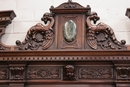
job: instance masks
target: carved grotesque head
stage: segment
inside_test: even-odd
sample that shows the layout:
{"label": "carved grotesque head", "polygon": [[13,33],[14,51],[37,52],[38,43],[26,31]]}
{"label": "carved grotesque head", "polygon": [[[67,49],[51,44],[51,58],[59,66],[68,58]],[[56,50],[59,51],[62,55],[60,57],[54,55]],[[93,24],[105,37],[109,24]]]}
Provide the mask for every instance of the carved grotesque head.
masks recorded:
{"label": "carved grotesque head", "polygon": [[72,65],[68,65],[64,66],[64,80],[75,80],[75,67]]}
{"label": "carved grotesque head", "polygon": [[45,25],[49,19],[49,17],[52,15],[50,13],[46,12],[41,19],[41,20],[45,22]]}
{"label": "carved grotesque head", "polygon": [[96,24],[96,23],[100,18],[96,12],[91,12],[89,16],[92,21],[93,19],[94,24]]}

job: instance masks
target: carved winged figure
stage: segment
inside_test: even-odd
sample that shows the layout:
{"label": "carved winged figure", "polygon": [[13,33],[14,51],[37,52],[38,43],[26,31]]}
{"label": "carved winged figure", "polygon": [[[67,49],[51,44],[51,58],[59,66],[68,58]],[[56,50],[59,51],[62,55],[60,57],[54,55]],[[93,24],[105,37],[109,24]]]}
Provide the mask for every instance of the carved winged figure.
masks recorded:
{"label": "carved winged figure", "polygon": [[16,45],[19,46],[19,50],[29,50],[27,49],[33,50],[37,50],[41,45],[42,47],[42,49],[46,49],[52,44],[54,36],[54,32],[52,28],[54,24],[54,20],[51,13],[45,13],[41,19],[46,25],[49,20],[51,22],[46,26],[41,23],[38,23],[30,28],[27,33],[24,41],[22,42],[18,40],[16,41]]}
{"label": "carved winged figure", "polygon": [[[98,44],[102,49],[122,49],[122,46],[125,45],[126,41],[125,40],[121,40],[121,42],[118,41],[115,36],[114,32],[111,27],[106,24],[102,22],[101,22],[96,25],[95,25],[96,23],[100,18],[97,14],[96,12],[91,12],[89,16],[87,17],[86,22],[88,27],[87,34],[87,42],[89,46],[93,49],[97,49],[98,48]],[[103,34],[102,36],[104,36],[104,38],[101,38],[101,37],[100,35]],[[93,25],[91,22],[92,20],[94,23]],[[99,37],[100,36],[100,37],[101,39],[97,38]]]}

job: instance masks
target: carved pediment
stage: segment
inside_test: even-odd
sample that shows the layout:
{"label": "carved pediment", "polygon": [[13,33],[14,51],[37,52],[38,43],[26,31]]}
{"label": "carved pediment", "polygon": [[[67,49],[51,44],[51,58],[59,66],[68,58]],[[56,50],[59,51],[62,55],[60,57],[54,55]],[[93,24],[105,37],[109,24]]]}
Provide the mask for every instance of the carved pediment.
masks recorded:
{"label": "carved pediment", "polygon": [[73,0],[67,0],[69,1],[62,4],[55,8],[52,6],[51,5],[50,11],[54,13],[85,13],[86,11],[86,13],[91,10],[90,6],[88,5],[85,7],[84,7],[78,3],[74,2],[71,1]]}

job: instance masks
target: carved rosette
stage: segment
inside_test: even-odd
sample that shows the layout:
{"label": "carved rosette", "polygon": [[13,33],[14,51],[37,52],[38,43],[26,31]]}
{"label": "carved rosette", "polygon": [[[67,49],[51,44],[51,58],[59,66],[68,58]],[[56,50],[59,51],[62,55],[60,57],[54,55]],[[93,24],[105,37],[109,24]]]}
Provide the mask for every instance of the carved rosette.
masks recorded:
{"label": "carved rosette", "polygon": [[116,75],[116,79],[119,80],[130,80],[130,67],[117,67],[116,70],[117,74]]}
{"label": "carved rosette", "polygon": [[0,80],[8,79],[8,69],[0,68]]}
{"label": "carved rosette", "polygon": [[24,80],[24,75],[25,67],[11,67],[9,68],[10,70],[10,79],[13,80]]}
{"label": "carved rosette", "polygon": [[61,69],[59,68],[53,67],[55,68],[28,68],[27,73],[27,78],[30,79],[60,79],[61,75],[60,73]]}
{"label": "carved rosette", "polygon": [[22,42],[18,40],[16,42],[17,47],[18,45],[18,50],[36,50],[40,49],[41,46],[43,50],[48,49],[51,45],[53,43],[54,37],[54,30],[52,28],[54,24],[54,17],[53,19],[52,14],[48,13],[45,13],[41,19],[45,24],[49,21],[51,22],[46,26],[44,24],[40,23],[38,23],[34,26],[29,29],[26,36],[25,40]]}
{"label": "carved rosette", "polygon": [[72,81],[75,80],[76,80],[76,68],[72,65],[67,65],[63,67],[63,80],[69,80],[67,81],[71,80],[69,81],[73,80]]}
{"label": "carved rosette", "polygon": [[79,71],[79,78],[82,79],[112,79],[113,77],[113,69],[111,68],[80,68]]}

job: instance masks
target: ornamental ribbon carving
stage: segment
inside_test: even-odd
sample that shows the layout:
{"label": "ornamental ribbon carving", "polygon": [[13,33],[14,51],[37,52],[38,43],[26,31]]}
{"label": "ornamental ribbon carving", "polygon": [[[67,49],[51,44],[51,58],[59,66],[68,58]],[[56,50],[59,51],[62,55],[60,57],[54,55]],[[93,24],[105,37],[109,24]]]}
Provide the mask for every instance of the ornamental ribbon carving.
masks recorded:
{"label": "ornamental ribbon carving", "polygon": [[97,79],[101,78],[105,79],[109,79],[113,78],[113,69],[109,68],[80,68],[79,70],[79,74],[81,79]]}
{"label": "ornamental ribbon carving", "polygon": [[45,13],[41,19],[46,25],[49,20],[50,22],[50,24],[46,26],[45,27],[42,23],[38,23],[34,26],[29,29],[26,36],[25,40],[22,42],[18,40],[16,41],[16,45],[17,45],[19,50],[38,50],[40,46],[44,50],[48,48],[49,48],[53,41],[54,37],[54,29],[53,31],[52,27],[54,24],[54,20],[51,13]]}
{"label": "ornamental ribbon carving", "polygon": [[95,25],[91,24],[91,21],[95,22],[93,23],[96,24],[96,23],[100,18],[97,14],[96,12],[91,12],[89,16],[87,18],[86,22],[88,26],[87,35],[87,42],[88,44],[91,48],[96,50],[97,48],[98,50],[98,45],[101,49],[108,50],[110,49],[113,50],[126,49],[126,47],[124,46],[126,42],[125,40],[121,40],[121,42],[118,41],[115,36],[114,32],[111,27],[102,22],[98,23],[100,24]]}
{"label": "ornamental ribbon carving", "polygon": [[40,78],[47,79],[59,79],[60,77],[60,68],[38,68],[40,69],[36,68],[29,68],[27,72],[27,78],[30,79],[42,79]]}

